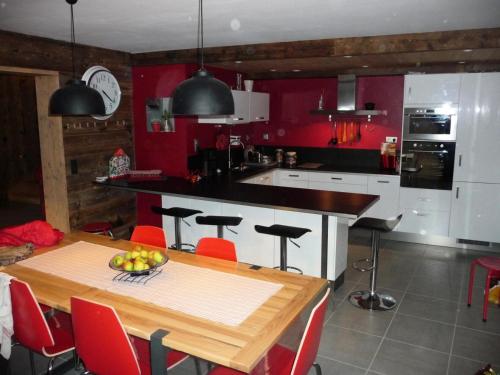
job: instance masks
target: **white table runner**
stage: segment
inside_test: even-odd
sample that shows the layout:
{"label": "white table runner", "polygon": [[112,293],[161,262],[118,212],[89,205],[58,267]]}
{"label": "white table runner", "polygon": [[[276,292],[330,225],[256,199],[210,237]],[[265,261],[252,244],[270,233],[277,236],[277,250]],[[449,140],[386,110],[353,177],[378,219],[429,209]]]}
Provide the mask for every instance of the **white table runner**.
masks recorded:
{"label": "white table runner", "polygon": [[236,326],[240,324],[269,298],[282,288],[282,284],[268,282],[171,261],[163,266],[163,272],[153,278],[145,285],[112,281],[117,272],[109,268],[108,261],[120,250],[100,245],[81,241],[17,263],[22,266],[31,268],[73,281],[122,295],[128,296],[163,307],[231,326]]}

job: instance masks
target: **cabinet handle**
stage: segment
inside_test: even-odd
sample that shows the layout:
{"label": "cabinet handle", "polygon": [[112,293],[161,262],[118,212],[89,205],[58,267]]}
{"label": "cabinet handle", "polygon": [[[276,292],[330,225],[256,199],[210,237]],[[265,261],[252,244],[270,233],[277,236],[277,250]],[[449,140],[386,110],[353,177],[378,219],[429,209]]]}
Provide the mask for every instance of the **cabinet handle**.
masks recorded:
{"label": "cabinet handle", "polygon": [[461,167],[462,163],[462,155],[459,155],[458,166]]}
{"label": "cabinet handle", "polygon": [[266,117],[262,116],[258,116],[257,118],[256,116],[256,120],[262,120]]}
{"label": "cabinet handle", "polygon": [[412,90],[411,85],[408,90],[408,96],[411,96]]}
{"label": "cabinet handle", "polygon": [[432,199],[429,198],[419,197],[416,199],[419,201],[427,202],[431,202]]}
{"label": "cabinet handle", "polygon": [[456,190],[456,199],[459,199],[459,187],[457,187]]}
{"label": "cabinet handle", "polygon": [[232,118],[233,121],[241,121],[245,119],[241,117],[235,117],[237,118]]}
{"label": "cabinet handle", "polygon": [[419,213],[417,211],[416,215],[418,216],[423,217],[430,216],[427,214]]}
{"label": "cabinet handle", "polygon": [[343,178],[337,177],[331,177],[332,180],[343,180]]}
{"label": "cabinet handle", "polygon": [[378,180],[377,183],[389,183],[389,181],[382,180]]}
{"label": "cabinet handle", "polygon": [[299,175],[295,174],[290,174],[287,176],[292,177],[299,177]]}

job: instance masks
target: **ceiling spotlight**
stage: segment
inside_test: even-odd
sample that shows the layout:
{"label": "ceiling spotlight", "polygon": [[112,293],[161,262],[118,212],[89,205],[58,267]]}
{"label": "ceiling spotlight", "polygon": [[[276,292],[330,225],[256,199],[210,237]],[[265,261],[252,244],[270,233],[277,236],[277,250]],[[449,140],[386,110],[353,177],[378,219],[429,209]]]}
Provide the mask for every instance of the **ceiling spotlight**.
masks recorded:
{"label": "ceiling spotlight", "polygon": [[268,70],[272,71],[270,72],[276,72],[277,70],[273,68]]}
{"label": "ceiling spotlight", "polygon": [[345,55],[342,57],[347,58],[351,58],[354,56],[350,55]]}
{"label": "ceiling spotlight", "polygon": [[291,71],[295,72],[299,72],[302,70],[300,69],[294,69]]}
{"label": "ceiling spotlight", "polygon": [[363,65],[362,68],[368,68],[370,66],[366,65]]}
{"label": "ceiling spotlight", "polygon": [[233,63],[237,64],[241,64],[243,62],[241,60],[237,60]]}
{"label": "ceiling spotlight", "polygon": [[468,52],[472,52],[472,49],[464,49],[463,52],[467,52],[468,54]]}
{"label": "ceiling spotlight", "polygon": [[463,61],[459,61],[456,63],[460,64],[464,64],[467,62]]}

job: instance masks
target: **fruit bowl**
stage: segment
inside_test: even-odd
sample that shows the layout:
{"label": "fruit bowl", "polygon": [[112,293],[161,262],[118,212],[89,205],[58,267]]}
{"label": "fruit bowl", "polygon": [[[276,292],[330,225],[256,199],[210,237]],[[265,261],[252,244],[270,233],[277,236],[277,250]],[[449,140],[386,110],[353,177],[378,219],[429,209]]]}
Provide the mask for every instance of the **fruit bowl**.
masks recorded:
{"label": "fruit bowl", "polygon": [[130,274],[132,276],[137,276],[148,275],[154,270],[168,262],[168,256],[157,250],[147,250],[137,245],[132,251],[126,252],[121,252],[114,255],[109,262],[109,267],[114,270]]}

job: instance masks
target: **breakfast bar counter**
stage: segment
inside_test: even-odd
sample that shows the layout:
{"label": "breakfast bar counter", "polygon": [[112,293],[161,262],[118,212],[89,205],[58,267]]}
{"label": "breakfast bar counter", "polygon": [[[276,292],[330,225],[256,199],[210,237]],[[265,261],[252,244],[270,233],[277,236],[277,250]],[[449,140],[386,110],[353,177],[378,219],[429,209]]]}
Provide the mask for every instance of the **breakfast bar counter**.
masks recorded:
{"label": "breakfast bar counter", "polygon": [[[238,216],[243,218],[241,224],[233,228],[237,233],[225,231],[225,238],[236,243],[239,261],[268,267],[275,267],[279,265],[279,237],[260,234],[253,229],[256,224],[263,225],[280,224],[307,228],[312,231],[295,241],[300,247],[288,246],[288,264],[298,267],[306,274],[338,281],[337,286],[342,283],[343,275],[347,265],[347,247],[348,225],[359,217],[380,198],[376,195],[336,192],[330,191],[267,185],[239,183],[262,171],[205,178],[195,183],[176,177],[167,177],[162,180],[141,181],[125,180],[111,180],[97,184],[106,187],[162,195],[162,207],[179,207],[196,209],[202,211],[204,215]],[[216,237],[214,227],[196,225],[193,218],[187,218],[190,226],[182,224],[182,242],[196,244],[200,237]],[[166,231],[169,245],[173,244],[174,218],[163,216],[163,226]]]}

